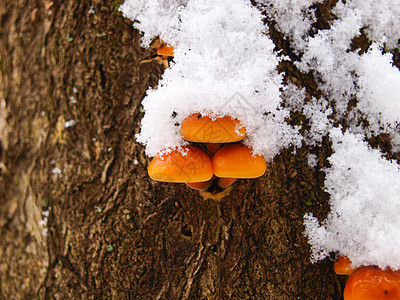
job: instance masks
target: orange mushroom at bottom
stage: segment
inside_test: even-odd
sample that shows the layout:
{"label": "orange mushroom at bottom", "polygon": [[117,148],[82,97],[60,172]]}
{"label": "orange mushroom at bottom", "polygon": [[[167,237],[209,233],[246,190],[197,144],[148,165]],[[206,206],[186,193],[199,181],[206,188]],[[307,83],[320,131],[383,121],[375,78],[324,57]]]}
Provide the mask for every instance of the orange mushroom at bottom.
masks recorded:
{"label": "orange mushroom at bottom", "polygon": [[361,267],[354,271],[354,273],[349,277],[344,290],[344,300],[377,300],[392,299],[390,300],[400,299],[400,271],[382,270],[377,267],[371,266],[366,267]]}
{"label": "orange mushroom at bottom", "polygon": [[155,157],[151,162],[148,168],[148,173],[151,178],[158,181],[183,183],[194,182],[201,182],[210,180],[213,176],[211,160],[205,152],[194,146],[186,146],[179,149],[175,149],[168,152],[162,152]]}
{"label": "orange mushroom at bottom", "polygon": [[262,176],[266,170],[266,162],[262,155],[253,155],[252,149],[241,144],[231,144],[225,146],[216,152],[212,160],[213,173],[218,177],[231,178],[254,178]]}

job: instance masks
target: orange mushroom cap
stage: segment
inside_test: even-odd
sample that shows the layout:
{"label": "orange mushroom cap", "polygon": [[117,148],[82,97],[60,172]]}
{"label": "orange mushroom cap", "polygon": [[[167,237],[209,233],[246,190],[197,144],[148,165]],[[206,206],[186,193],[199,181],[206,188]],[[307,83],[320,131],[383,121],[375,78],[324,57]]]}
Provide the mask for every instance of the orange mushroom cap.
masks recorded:
{"label": "orange mushroom cap", "polygon": [[354,271],[354,270],[351,266],[352,262],[347,257],[343,256],[337,258],[334,264],[334,270],[336,274],[341,275],[351,275]]}
{"label": "orange mushroom cap", "polygon": [[214,174],[219,177],[238,178],[255,178],[261,176],[265,173],[266,169],[266,162],[263,156],[257,155],[253,155],[252,151],[249,147],[239,144],[234,144],[230,145],[227,145],[219,150],[214,156],[212,160],[212,165]]}
{"label": "orange mushroom cap", "polygon": [[184,139],[192,142],[211,143],[227,143],[239,141],[246,137],[246,128],[242,126],[240,121],[229,116],[218,117],[214,120],[208,116],[203,116],[199,113],[189,115],[182,123],[181,128],[181,134]]}
{"label": "orange mushroom cap", "polygon": [[175,49],[171,46],[167,44],[163,44],[157,51],[157,54],[161,56],[172,56],[170,57],[174,56],[173,52],[174,50]]}
{"label": "orange mushroom cap", "polygon": [[166,153],[158,154],[151,162],[148,168],[149,176],[154,180],[166,182],[178,182],[182,183],[191,182],[198,182],[210,180],[213,175],[211,160],[205,152],[194,146],[187,146],[180,149],[176,149]]}
{"label": "orange mushroom cap", "polygon": [[369,300],[400,299],[400,271],[382,270],[376,267],[369,266],[359,268],[349,277],[344,290],[344,300]]}

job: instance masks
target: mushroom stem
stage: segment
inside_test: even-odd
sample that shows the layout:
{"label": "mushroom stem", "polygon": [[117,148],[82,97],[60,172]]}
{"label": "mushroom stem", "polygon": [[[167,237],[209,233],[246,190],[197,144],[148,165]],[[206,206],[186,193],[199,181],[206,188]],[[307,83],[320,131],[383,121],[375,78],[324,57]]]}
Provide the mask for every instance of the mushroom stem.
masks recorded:
{"label": "mushroom stem", "polygon": [[220,143],[207,143],[207,154],[212,158],[216,152],[221,148]]}
{"label": "mushroom stem", "polygon": [[238,178],[219,178],[217,182],[218,187],[222,188],[223,189],[227,188],[228,187],[233,184],[236,180]]}
{"label": "mushroom stem", "polygon": [[187,186],[193,189],[198,190],[204,191],[208,189],[212,184],[214,181],[215,177],[214,177],[210,179],[211,180],[200,182],[189,182],[185,183]]}

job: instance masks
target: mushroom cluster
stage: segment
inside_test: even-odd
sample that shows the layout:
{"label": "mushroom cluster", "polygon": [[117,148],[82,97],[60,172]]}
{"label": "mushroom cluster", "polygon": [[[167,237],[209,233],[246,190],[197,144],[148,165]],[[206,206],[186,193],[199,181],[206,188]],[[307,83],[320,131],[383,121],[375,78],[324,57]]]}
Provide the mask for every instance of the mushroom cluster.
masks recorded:
{"label": "mushroom cluster", "polygon": [[400,299],[400,270],[395,270],[387,269],[383,270],[375,266],[365,266],[355,269],[351,268],[351,261],[346,257],[339,257],[335,262],[334,267],[335,273],[339,275],[346,275],[350,276],[346,283],[344,291],[344,300],[361,300]]}
{"label": "mushroom cluster", "polygon": [[184,183],[191,188],[198,190],[206,190],[213,186],[217,186],[222,189],[226,188],[232,184],[237,178],[254,178],[262,176],[266,170],[266,162],[263,156],[253,154],[252,149],[240,143],[246,136],[246,128],[242,125],[240,121],[229,116],[222,116],[214,118],[197,113],[195,113],[186,118],[181,125],[180,133],[185,140],[190,142],[190,145],[176,149],[167,149],[159,153],[151,162],[148,168],[149,176],[154,180],[166,182]]}

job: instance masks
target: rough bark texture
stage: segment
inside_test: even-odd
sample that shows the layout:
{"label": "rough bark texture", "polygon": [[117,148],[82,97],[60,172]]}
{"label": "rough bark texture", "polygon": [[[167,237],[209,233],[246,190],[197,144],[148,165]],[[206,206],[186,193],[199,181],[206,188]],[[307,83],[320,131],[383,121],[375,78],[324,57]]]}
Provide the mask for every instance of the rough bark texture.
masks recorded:
{"label": "rough bark texture", "polygon": [[[309,256],[309,246],[303,234],[303,216],[308,211],[322,219],[329,212],[328,195],[323,190],[324,174],[322,170],[331,152],[329,142],[318,148],[286,149],[269,164],[267,173],[259,179],[237,181],[220,202],[204,198],[200,193],[180,184],[161,183],[150,180],[146,173],[149,160],[145,155],[143,147],[135,142],[134,134],[139,132],[142,113],[140,104],[148,87],[155,87],[164,69],[155,62],[141,63],[152,55],[151,50],[140,48],[140,35],[118,11],[119,1],[100,1],[2,0],[0,6],[0,186],[0,298],[5,299],[322,299],[340,299],[345,278],[334,275],[332,261],[328,260],[312,265]],[[312,77],[301,73],[288,62],[280,66],[286,79],[305,87],[311,95],[318,95],[318,89]],[[288,55],[293,55],[287,42],[271,23],[271,35],[278,48]],[[332,0],[319,5],[319,28],[327,27]],[[310,152],[317,154],[320,162],[316,170],[308,167],[306,154]],[[41,234],[45,227],[38,222],[47,218],[47,235]],[[65,128],[64,123],[75,119],[76,125]]]}

